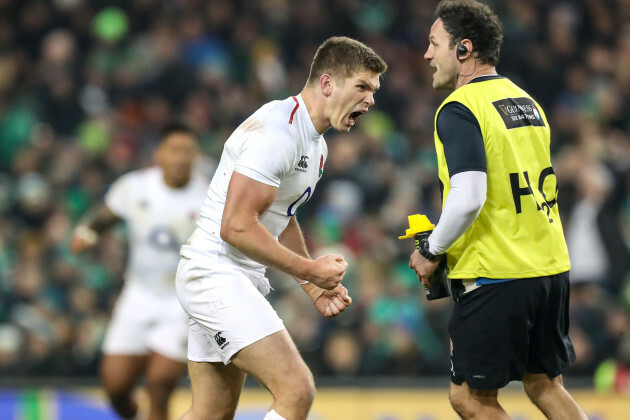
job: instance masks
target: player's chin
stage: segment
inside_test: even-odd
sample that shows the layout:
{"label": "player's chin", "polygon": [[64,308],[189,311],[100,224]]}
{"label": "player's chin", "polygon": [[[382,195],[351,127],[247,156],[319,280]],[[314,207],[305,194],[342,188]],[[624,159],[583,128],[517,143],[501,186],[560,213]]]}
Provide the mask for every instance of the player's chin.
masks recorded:
{"label": "player's chin", "polygon": [[433,88],[437,90],[451,90],[455,88],[457,77],[453,77],[455,78],[448,78],[450,79],[442,78],[435,78],[433,81]]}
{"label": "player's chin", "polygon": [[342,123],[332,127],[335,128],[336,131],[341,132],[345,132],[345,133],[349,132],[353,125],[351,125],[345,122],[342,122]]}
{"label": "player's chin", "polygon": [[434,89],[439,90],[446,89],[444,80],[438,77],[435,77],[432,84]]}
{"label": "player's chin", "polygon": [[353,113],[346,115],[338,120],[336,124],[332,124],[334,129],[340,132],[348,132],[356,125],[358,118],[362,113]]}
{"label": "player's chin", "polygon": [[180,174],[178,173],[174,175],[173,178],[177,184],[179,184],[186,183],[190,177],[191,176],[187,173],[182,173]]}

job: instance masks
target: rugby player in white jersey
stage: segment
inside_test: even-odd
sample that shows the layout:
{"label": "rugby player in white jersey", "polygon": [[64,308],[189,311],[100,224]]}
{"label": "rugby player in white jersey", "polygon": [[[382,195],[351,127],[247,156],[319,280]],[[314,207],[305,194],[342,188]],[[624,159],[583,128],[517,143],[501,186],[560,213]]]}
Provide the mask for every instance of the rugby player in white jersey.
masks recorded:
{"label": "rugby player in white jersey", "polygon": [[139,378],[144,373],[150,408],[147,420],[168,419],[168,406],[170,395],[185,371],[188,328],[188,316],[182,309],[175,292],[175,274],[179,260],[179,249],[194,229],[196,220],[207,189],[208,179],[192,170],[198,151],[198,141],[195,134],[183,124],[175,123],[164,128],[154,156],[156,166],[131,172],[118,179],[109,189],[102,204],[83,220],[75,229],[71,245],[74,252],[82,252],[96,243],[99,234],[120,221],[128,223],[130,251],[125,274],[125,286],[116,303],[103,345],[103,356],[100,370],[103,385],[116,412],[123,418],[136,418],[138,410],[133,391]]}
{"label": "rugby player in white jersey", "polygon": [[357,41],[344,37],[334,37],[325,41],[316,52],[306,85],[299,95],[265,104],[234,131],[225,144],[221,159],[208,191],[197,227],[186,245],[182,246],[176,282],[177,294],[190,319],[189,328],[188,366],[192,388],[192,405],[182,419],[230,419],[234,417],[246,374],[250,374],[272,393],[273,402],[265,420],[306,419],[313,401],[315,390],[313,377],[277,314],[265,298],[271,289],[265,274],[266,266],[275,267],[293,276],[313,301],[316,308],[324,316],[332,318],[352,303],[346,289],[340,284],[348,265],[342,255],[327,255],[314,260],[310,258],[295,215],[298,208],[310,198],[322,173],[327,154],[327,147],[322,134],[332,127],[346,133],[374,103],[374,95],[388,66],[372,49]]}

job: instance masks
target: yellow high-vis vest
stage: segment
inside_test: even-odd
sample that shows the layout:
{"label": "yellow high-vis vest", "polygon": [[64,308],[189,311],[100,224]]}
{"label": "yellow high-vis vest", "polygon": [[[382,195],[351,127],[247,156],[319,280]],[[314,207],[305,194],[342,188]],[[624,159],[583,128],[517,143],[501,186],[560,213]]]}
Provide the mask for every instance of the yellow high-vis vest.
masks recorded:
{"label": "yellow high-vis vest", "polygon": [[443,204],[450,190],[450,178],[443,146],[437,131],[437,116],[444,105],[453,102],[461,103],[473,113],[479,122],[484,143],[487,162],[487,196],[486,201],[478,217],[471,226],[447,251],[448,277],[454,279],[472,279],[482,277],[500,279],[536,277],[556,274],[570,270],[570,262],[557,204],[557,180],[550,161],[550,129],[543,110],[528,94],[506,78],[497,78],[469,83],[455,90],[442,104],[436,114],[435,142],[438,160],[439,177],[443,187]]}

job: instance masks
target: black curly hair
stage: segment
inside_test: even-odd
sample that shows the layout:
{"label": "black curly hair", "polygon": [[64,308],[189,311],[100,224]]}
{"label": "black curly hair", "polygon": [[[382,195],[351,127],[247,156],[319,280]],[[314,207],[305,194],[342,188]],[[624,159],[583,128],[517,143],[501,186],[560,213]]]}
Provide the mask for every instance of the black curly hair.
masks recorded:
{"label": "black curly hair", "polygon": [[167,139],[171,134],[178,133],[184,133],[188,134],[193,138],[198,141],[198,135],[190,126],[183,122],[178,120],[174,120],[169,122],[161,129],[160,134],[159,141],[160,143]]}
{"label": "black curly hair", "polygon": [[499,60],[500,49],[503,39],[503,31],[501,22],[488,6],[473,0],[443,0],[438,5],[435,12],[436,19],[441,19],[444,27],[451,37],[450,46],[452,48],[463,39],[470,39],[474,46],[475,55],[482,63],[496,66]]}

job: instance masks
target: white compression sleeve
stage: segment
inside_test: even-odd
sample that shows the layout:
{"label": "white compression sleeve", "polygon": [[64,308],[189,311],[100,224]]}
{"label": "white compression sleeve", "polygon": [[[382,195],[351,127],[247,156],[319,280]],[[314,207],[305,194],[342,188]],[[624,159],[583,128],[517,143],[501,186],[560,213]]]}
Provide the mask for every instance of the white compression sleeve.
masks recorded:
{"label": "white compression sleeve", "polygon": [[429,238],[429,250],[432,254],[437,255],[444,253],[472,224],[479,214],[486,200],[487,182],[487,173],[479,171],[465,171],[453,175],[450,179],[451,186],[438,223]]}

